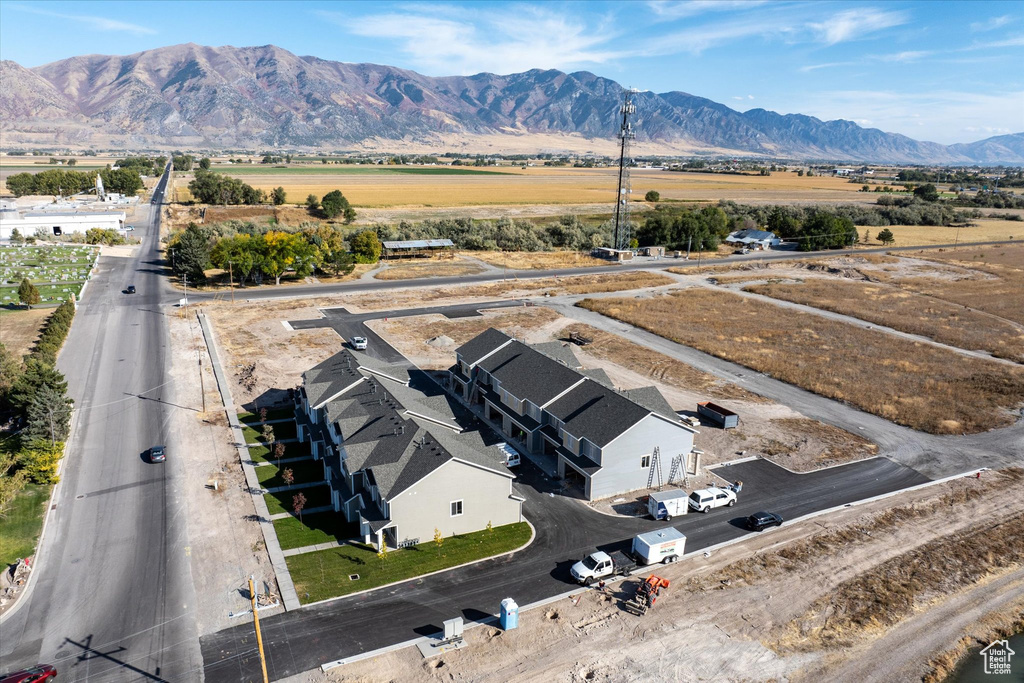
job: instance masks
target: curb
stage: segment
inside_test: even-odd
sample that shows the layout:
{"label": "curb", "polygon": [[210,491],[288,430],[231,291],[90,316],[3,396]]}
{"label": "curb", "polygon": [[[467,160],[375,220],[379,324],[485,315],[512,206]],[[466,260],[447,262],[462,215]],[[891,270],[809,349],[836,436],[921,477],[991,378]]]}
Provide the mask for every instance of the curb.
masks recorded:
{"label": "curb", "polygon": [[262,493],[251,495],[264,539],[265,545],[274,571],[282,601],[286,611],[298,608],[300,604],[275,532],[265,500],[253,466],[249,464],[251,460],[240,422],[234,412],[225,406],[233,406],[233,401],[221,367],[212,330],[205,315],[199,312],[197,314],[210,357],[222,402],[235,443],[239,444],[236,448],[249,491],[258,491]]}
{"label": "curb", "polygon": [[[921,484],[808,514],[793,520],[792,523],[801,522],[826,514],[880,500],[906,492],[917,490],[943,483],[956,479],[968,477],[989,468],[980,468]],[[326,663],[319,668],[325,672],[333,668],[382,655],[432,640],[425,636]],[[589,587],[579,587],[520,607],[520,612],[532,610],[584,592],[598,590],[595,586]],[[720,549],[748,540],[748,536],[744,535],[740,537],[685,554],[675,564],[699,555],[709,554]],[[638,576],[655,571],[666,565],[652,564],[633,571],[626,577],[616,577],[605,581],[608,583],[625,578]],[[464,631],[483,625],[492,625],[498,618],[495,614],[488,618],[465,626]],[[770,533],[774,528],[760,533]]]}
{"label": "curb", "polygon": [[[475,560],[458,565],[438,570],[425,574],[410,577],[371,588],[306,604],[300,607],[305,608],[321,605],[338,600],[345,599],[416,580],[495,559],[507,556],[520,551],[532,544],[536,537],[536,529],[526,518],[522,519],[531,528],[531,535],[527,542],[518,548],[495,555]],[[412,644],[424,639],[416,639],[408,642]]]}
{"label": "curb", "polygon": [[[39,538],[33,557],[32,568],[27,579],[24,589],[15,599],[11,607],[0,616],[0,625],[18,611],[30,596],[34,589],[36,583],[33,579],[43,556],[45,533],[54,514],[58,491],[61,489],[62,481],[60,476],[65,468],[69,442],[65,442],[63,453],[59,462],[57,474],[58,482],[54,484],[46,504],[46,511],[40,531]],[[73,426],[69,433],[74,434]],[[77,411],[74,416],[77,420]]]}

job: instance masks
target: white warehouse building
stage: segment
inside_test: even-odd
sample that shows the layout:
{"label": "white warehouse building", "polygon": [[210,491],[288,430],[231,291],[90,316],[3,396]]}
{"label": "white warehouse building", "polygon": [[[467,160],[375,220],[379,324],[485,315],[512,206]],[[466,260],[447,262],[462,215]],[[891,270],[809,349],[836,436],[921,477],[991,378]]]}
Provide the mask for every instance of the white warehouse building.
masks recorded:
{"label": "white warehouse building", "polygon": [[33,237],[42,229],[47,235],[58,236],[73,233],[84,233],[91,228],[111,229],[121,231],[125,228],[126,212],[50,211],[37,211],[21,212],[12,208],[10,203],[5,202],[0,213],[0,239],[9,240],[16,228],[22,236]]}

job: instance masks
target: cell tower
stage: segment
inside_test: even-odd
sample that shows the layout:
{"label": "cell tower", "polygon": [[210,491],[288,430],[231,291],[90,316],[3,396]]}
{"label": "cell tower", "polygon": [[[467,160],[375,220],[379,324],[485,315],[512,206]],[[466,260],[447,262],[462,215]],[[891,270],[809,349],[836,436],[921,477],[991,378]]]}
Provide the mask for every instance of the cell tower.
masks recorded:
{"label": "cell tower", "polygon": [[620,155],[618,189],[615,217],[614,247],[621,250],[629,249],[632,237],[629,216],[629,199],[631,192],[631,186],[629,166],[630,160],[630,143],[635,137],[635,132],[629,118],[637,111],[632,99],[639,91],[635,89],[624,89],[624,102],[620,110],[622,121],[619,135],[621,140],[621,150]]}

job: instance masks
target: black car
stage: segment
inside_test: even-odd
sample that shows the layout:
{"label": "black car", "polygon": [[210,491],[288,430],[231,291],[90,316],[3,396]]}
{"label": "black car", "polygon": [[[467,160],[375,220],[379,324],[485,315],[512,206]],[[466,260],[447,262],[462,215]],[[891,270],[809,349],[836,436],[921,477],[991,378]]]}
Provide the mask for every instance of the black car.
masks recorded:
{"label": "black car", "polygon": [[136,287],[133,285],[128,285],[125,291],[128,294],[135,294],[136,292]]}
{"label": "black car", "polygon": [[150,449],[150,461],[154,463],[165,462],[166,456],[165,447],[161,445],[159,446],[155,446]]}
{"label": "black car", "polygon": [[750,515],[747,519],[747,526],[750,530],[757,531],[761,531],[767,528],[775,526],[781,526],[783,522],[783,518],[778,514],[764,511],[760,511]]}

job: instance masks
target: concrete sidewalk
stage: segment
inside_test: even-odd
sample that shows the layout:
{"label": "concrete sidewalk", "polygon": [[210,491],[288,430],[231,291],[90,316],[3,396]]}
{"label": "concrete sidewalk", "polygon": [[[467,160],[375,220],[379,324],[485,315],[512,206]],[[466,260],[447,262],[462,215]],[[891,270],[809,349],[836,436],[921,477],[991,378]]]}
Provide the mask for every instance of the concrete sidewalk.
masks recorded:
{"label": "concrete sidewalk", "polygon": [[242,432],[242,425],[233,409],[233,399],[219,357],[213,332],[205,315],[200,312],[198,316],[211,359],[218,386],[224,405],[247,485],[252,495],[253,500],[270,560],[275,572],[282,601],[286,610],[292,610],[301,606],[288,570],[285,558],[276,535],[262,491]]}

